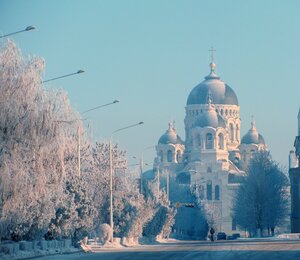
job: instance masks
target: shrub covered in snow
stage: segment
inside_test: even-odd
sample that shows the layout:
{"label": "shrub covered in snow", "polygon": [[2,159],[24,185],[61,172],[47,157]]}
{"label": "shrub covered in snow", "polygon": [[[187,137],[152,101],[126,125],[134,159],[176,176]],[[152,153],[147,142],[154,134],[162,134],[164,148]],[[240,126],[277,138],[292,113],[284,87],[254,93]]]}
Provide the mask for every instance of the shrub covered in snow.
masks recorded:
{"label": "shrub covered in snow", "polygon": [[109,224],[104,223],[99,226],[98,237],[99,237],[99,241],[103,244],[105,244],[107,242],[112,241],[113,230],[112,229]]}

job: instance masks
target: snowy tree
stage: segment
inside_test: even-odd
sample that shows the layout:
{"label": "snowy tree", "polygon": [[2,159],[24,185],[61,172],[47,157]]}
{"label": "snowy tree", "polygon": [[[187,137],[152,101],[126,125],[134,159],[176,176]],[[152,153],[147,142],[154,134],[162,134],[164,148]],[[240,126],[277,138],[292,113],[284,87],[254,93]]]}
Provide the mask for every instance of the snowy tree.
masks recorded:
{"label": "snowy tree", "polygon": [[[76,172],[77,128],[82,128],[82,123],[77,112],[72,109],[66,93],[54,90],[46,90],[40,82],[44,67],[44,62],[41,58],[35,57],[23,58],[20,51],[10,39],[0,50],[0,87],[2,95],[0,102],[0,195],[1,202],[0,227],[1,237],[17,240],[41,238],[47,231],[50,222],[55,216],[58,205],[65,202],[65,195],[64,188],[67,179]],[[61,122],[73,122],[71,125]]]}
{"label": "snowy tree", "polygon": [[[12,239],[17,241],[23,239],[33,240],[42,238],[53,239],[72,237],[75,243],[87,234],[98,228],[101,224],[109,222],[109,148],[108,143],[100,143],[92,144],[87,135],[79,114],[71,107],[67,94],[62,91],[44,88],[41,80],[44,68],[44,62],[41,58],[33,57],[24,58],[19,50],[13,42],[9,40],[0,48],[0,88],[1,92],[0,109],[0,239]],[[121,236],[140,237],[144,226],[154,215],[155,203],[150,199],[145,200],[135,182],[126,175],[127,169],[126,153],[116,144],[112,148],[113,162],[114,212],[115,234]],[[81,176],[78,175],[78,132],[81,140]]]}
{"label": "snowy tree", "polygon": [[233,204],[233,217],[238,225],[247,230],[253,235],[256,235],[259,229],[261,235],[265,229],[272,232],[273,235],[276,226],[279,226],[287,215],[288,209],[288,191],[287,193],[288,182],[287,178],[280,169],[277,163],[272,160],[269,152],[264,151],[260,151],[254,154],[247,171],[247,175],[244,179],[236,193]]}

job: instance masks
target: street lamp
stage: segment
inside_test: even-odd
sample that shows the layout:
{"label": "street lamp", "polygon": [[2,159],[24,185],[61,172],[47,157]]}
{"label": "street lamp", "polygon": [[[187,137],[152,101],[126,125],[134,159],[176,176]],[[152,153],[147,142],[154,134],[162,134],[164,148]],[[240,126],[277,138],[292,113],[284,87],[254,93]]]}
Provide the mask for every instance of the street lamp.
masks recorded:
{"label": "street lamp", "polygon": [[27,26],[25,29],[15,32],[0,36],[0,38],[8,37],[9,36],[23,32],[34,30],[37,29],[33,26]]}
{"label": "street lamp", "polygon": [[134,127],[144,124],[144,122],[138,122],[140,123],[133,124],[116,130],[112,132],[109,141],[109,158],[110,176],[110,226],[112,230],[112,243],[113,241],[113,203],[113,175],[112,156],[112,137],[115,133]]}
{"label": "street lamp", "polygon": [[[81,147],[81,142],[80,135],[81,135],[80,131],[80,127],[78,125],[78,130],[77,128],[78,134],[77,132],[78,136],[78,174],[79,178],[81,174],[81,151],[80,153]],[[93,110],[94,110],[107,106],[115,104],[121,101],[118,100],[114,100],[113,102],[109,102],[109,103],[92,108],[87,110],[81,113],[84,114]]]}
{"label": "street lamp", "polygon": [[[77,134],[78,140],[77,138],[78,144],[77,148],[78,160],[78,175],[80,178],[81,174],[81,141],[80,137],[81,135],[80,130],[80,126],[78,126],[77,130]],[[98,106],[88,110],[84,111],[82,114],[86,113],[93,110],[97,109],[120,102],[119,100],[113,100],[115,101],[102,105]],[[54,122],[63,123],[68,123],[70,124],[79,121],[79,120],[82,121],[86,120],[86,118],[79,118],[81,119],[77,119],[68,121],[65,120],[57,121]]]}
{"label": "street lamp", "polygon": [[140,170],[140,180],[139,187],[140,185],[139,189],[141,194],[142,194],[142,179],[143,167],[144,165],[149,166],[149,164],[144,162],[143,157],[143,155],[140,159],[135,156],[131,157],[140,161],[139,162],[138,164],[134,164],[131,166],[139,166]]}
{"label": "street lamp", "polygon": [[[140,161],[140,192],[142,195],[142,182],[143,166],[145,165],[149,165],[146,163],[144,163],[143,155],[145,153],[143,152],[151,148],[156,147],[154,146],[149,146],[145,148],[142,151]],[[133,158],[138,160],[138,158],[134,156],[133,157]]]}
{"label": "street lamp", "polygon": [[78,74],[84,73],[85,71],[81,69],[73,73],[68,74],[61,76],[46,80],[42,81],[42,83],[46,83],[47,82],[52,81],[63,78]]}
{"label": "street lamp", "polygon": [[91,111],[104,107],[110,105],[121,102],[119,100],[115,100],[111,102],[106,104],[95,107],[87,110],[81,113],[84,114]]}

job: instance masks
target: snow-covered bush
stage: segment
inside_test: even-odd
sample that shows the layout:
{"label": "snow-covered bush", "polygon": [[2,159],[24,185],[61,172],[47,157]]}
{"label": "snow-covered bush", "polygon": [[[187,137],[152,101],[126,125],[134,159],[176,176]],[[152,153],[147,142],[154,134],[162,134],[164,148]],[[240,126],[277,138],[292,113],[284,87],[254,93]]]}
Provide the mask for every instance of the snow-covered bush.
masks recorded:
{"label": "snow-covered bush", "polygon": [[99,226],[98,237],[99,237],[99,241],[103,244],[112,240],[113,231],[109,224],[104,223]]}
{"label": "snow-covered bush", "polygon": [[161,192],[160,200],[157,201],[153,203],[152,207],[154,211],[153,218],[148,221],[143,230],[143,236],[153,239],[155,239],[155,237],[160,236],[163,238],[168,238],[172,230],[172,226],[174,225],[176,212],[175,208],[173,208],[169,207],[169,204],[166,197],[166,193],[165,192]]}

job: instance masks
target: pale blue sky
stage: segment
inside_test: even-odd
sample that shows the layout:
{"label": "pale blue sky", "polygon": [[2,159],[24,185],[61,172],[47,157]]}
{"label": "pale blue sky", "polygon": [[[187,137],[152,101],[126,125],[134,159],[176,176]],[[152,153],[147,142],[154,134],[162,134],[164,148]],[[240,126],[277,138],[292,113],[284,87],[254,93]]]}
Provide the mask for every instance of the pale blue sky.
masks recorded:
{"label": "pale blue sky", "polygon": [[[118,99],[122,100],[119,104],[89,113],[95,139],[104,140],[116,129],[140,121],[145,121],[144,126],[118,133],[114,138],[132,155],[139,155],[144,148],[156,144],[159,138],[165,131],[170,120],[175,120],[179,135],[184,139],[184,121],[186,100],[189,93],[208,73],[209,56],[208,49],[213,45],[216,51],[217,74],[234,89],[238,97],[241,110],[242,128],[242,136],[249,130],[252,113],[254,115],[258,130],[264,137],[275,159],[286,166],[289,151],[292,147],[297,130],[297,115],[300,104],[300,88],[299,84],[300,58],[299,48],[300,44],[300,1],[295,0],[219,1],[134,0],[120,1],[72,0],[24,1],[0,0],[0,33],[8,33],[33,25],[37,27],[36,31],[15,35],[13,38],[25,54],[42,56],[46,61],[45,79],[73,72],[79,69],[86,70],[83,74],[50,83],[46,87],[62,88],[69,92],[70,99],[75,108],[81,111]],[[146,161],[152,162],[155,150],[145,152]]]}

